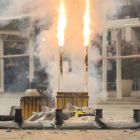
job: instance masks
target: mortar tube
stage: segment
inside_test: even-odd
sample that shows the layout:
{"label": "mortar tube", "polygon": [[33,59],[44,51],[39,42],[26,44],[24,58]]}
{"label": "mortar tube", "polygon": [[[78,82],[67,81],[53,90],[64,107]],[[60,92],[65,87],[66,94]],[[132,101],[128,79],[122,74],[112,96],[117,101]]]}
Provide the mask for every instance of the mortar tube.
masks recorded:
{"label": "mortar tube", "polygon": [[102,118],[103,118],[103,117],[102,113],[103,109],[96,109],[96,114],[95,121],[97,121]]}
{"label": "mortar tube", "polygon": [[83,90],[84,92],[88,92],[88,46],[85,47],[84,60],[84,77]]}
{"label": "mortar tube", "polygon": [[133,113],[134,111],[133,116],[133,117],[136,122],[139,122],[140,120],[140,114],[139,116],[140,109],[133,109]]}
{"label": "mortar tube", "polygon": [[15,123],[16,121],[19,125],[20,127],[23,121],[22,114],[22,109],[15,109]]}
{"label": "mortar tube", "polygon": [[60,46],[59,49],[59,78],[57,79],[59,79],[58,83],[59,83],[58,91],[61,92],[63,91],[63,46]]}
{"label": "mortar tube", "polygon": [[56,125],[57,125],[61,126],[63,122],[63,116],[62,109],[56,109],[56,116],[55,121],[56,119]]}
{"label": "mortar tube", "polygon": [[96,113],[95,120],[99,126],[103,129],[108,128],[99,120],[103,118],[103,114],[102,113],[103,109],[96,109]]}

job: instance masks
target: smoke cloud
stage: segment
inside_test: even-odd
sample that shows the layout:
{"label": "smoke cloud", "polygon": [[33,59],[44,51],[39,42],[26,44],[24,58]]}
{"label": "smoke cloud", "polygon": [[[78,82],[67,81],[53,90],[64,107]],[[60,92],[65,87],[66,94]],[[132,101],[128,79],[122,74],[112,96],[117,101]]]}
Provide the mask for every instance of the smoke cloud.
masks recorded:
{"label": "smoke cloud", "polygon": [[[5,7],[1,11],[1,16],[8,15],[24,15],[26,14],[31,15],[30,26],[30,31],[33,27],[33,23],[38,20],[37,25],[40,28],[45,25],[47,29],[42,31],[37,37],[36,41],[37,47],[36,53],[37,53],[41,63],[41,67],[46,67],[46,72],[49,74],[50,86],[53,90],[53,94],[55,97],[58,90],[58,79],[59,51],[58,40],[56,35],[57,33],[58,15],[60,0],[26,0],[22,1],[16,0],[4,0],[0,3]],[[84,51],[85,49],[83,44],[84,42],[84,37],[83,33],[84,27],[84,15],[86,8],[86,0],[64,0],[65,8],[66,9],[67,25],[65,32],[65,44],[63,48],[64,62],[64,79],[63,84],[64,82],[63,88],[64,87],[63,91],[68,92],[83,92],[83,80],[84,74],[83,76],[84,66]],[[88,85],[88,90],[90,98],[90,104],[94,103],[94,104],[101,100],[107,100],[107,92],[102,90],[102,77],[101,68],[95,64],[100,60],[101,56],[96,46],[92,46],[92,42],[89,46],[89,62]],[[102,31],[103,24],[105,20],[105,12],[109,13],[114,13],[114,4],[113,0],[91,0],[90,9],[91,25],[91,29],[92,33],[89,39],[96,41],[96,35],[101,33]]]}

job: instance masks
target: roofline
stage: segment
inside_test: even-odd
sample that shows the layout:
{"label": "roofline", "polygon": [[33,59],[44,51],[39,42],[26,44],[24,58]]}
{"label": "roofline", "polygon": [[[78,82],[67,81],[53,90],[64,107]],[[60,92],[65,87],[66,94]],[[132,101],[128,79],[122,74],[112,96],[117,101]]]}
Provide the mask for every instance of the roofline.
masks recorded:
{"label": "roofline", "polygon": [[111,29],[112,28],[118,28],[133,27],[140,27],[140,22],[139,18],[130,18],[132,19],[127,19],[115,20],[107,21],[104,23],[103,28]]}

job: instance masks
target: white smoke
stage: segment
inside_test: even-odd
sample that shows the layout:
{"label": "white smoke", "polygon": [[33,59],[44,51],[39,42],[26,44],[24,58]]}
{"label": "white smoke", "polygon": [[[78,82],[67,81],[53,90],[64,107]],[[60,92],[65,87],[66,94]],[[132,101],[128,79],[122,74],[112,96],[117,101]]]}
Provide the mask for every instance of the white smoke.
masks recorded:
{"label": "white smoke", "polygon": [[103,100],[107,100],[108,96],[108,95],[107,91],[103,91],[102,88],[102,67],[100,66],[101,60],[101,56],[99,51],[101,51],[96,47],[98,46],[93,46],[89,48],[89,64],[88,79],[88,90],[90,98],[89,103],[89,104],[93,105],[92,104],[96,105],[99,101]]}
{"label": "white smoke", "polygon": [[[40,27],[45,24],[49,27],[49,29],[41,32],[38,36],[36,40],[37,47],[37,53],[43,68],[46,67],[46,71],[50,77],[50,86],[53,90],[53,94],[55,97],[58,90],[58,74],[59,50],[58,41],[56,36],[57,32],[57,25],[59,4],[60,0],[26,0],[22,1],[16,0],[11,0],[6,2],[8,2],[8,6],[5,6],[6,1],[1,1],[5,8],[1,11],[2,15],[18,15],[29,14],[33,16],[31,16],[30,27],[32,27],[34,22],[38,20],[37,26]],[[84,63],[83,30],[83,18],[85,10],[85,1],[77,0],[67,0],[67,2],[65,1],[66,12],[67,20],[67,24],[65,38],[64,52],[64,56],[69,58],[69,61],[64,61],[64,92],[83,92],[83,77]],[[93,47],[89,47],[89,65],[88,84],[88,88],[90,99],[90,104],[95,103],[101,100],[107,100],[107,92],[102,90],[102,81],[101,70],[96,64],[100,59],[101,57],[97,48],[92,46]],[[95,35],[102,32],[102,28],[105,18],[105,14],[103,14],[107,12],[113,13],[115,8],[113,0],[91,0],[93,8],[91,8],[91,23],[92,21],[91,28],[92,32],[91,41],[95,36]],[[43,37],[45,40],[43,41]],[[71,67],[71,71],[69,70]]]}

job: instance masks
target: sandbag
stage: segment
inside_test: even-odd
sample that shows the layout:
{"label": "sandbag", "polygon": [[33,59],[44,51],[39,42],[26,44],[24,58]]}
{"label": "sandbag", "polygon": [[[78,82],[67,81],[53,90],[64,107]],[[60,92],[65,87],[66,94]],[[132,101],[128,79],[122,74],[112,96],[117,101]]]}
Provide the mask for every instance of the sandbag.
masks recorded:
{"label": "sandbag", "polygon": [[54,109],[51,111],[46,113],[44,117],[44,120],[53,120],[51,119],[55,118],[56,114],[56,110]]}
{"label": "sandbag", "polygon": [[82,108],[76,106],[72,106],[74,107],[74,111],[82,111]]}
{"label": "sandbag", "polygon": [[82,110],[83,112],[84,110],[85,114],[95,115],[96,114],[95,109],[96,108],[83,107],[82,106]]}
{"label": "sandbag", "polygon": [[43,117],[43,119],[40,120],[43,120],[45,115],[47,111],[48,113],[50,109],[51,110],[53,110],[46,106],[43,107],[43,112],[38,112],[40,113],[36,112],[32,112],[33,114],[30,118],[26,119],[29,121],[33,121],[38,120],[38,119]]}
{"label": "sandbag", "polygon": [[38,121],[49,120],[53,120],[55,118],[56,114],[56,110],[54,108],[53,110],[46,113],[45,114],[45,115],[37,120]]}
{"label": "sandbag", "polygon": [[[31,112],[34,114],[29,118],[26,120],[31,121],[39,120],[40,122],[40,120],[43,121],[44,119],[46,120],[47,118],[46,119],[45,118],[46,116],[47,114],[45,113],[49,113],[49,114],[53,112],[50,112],[53,110],[48,107],[46,105],[43,109],[43,112]],[[52,117],[51,121],[53,119]],[[49,111],[50,109],[51,111]]]}
{"label": "sandbag", "polygon": [[21,126],[22,129],[51,129],[49,128],[53,129],[56,128],[55,123],[55,121],[24,121]]}
{"label": "sandbag", "polygon": [[35,121],[24,121],[21,126],[22,129],[33,129],[38,128],[43,129],[43,122]]}
{"label": "sandbag", "polygon": [[55,120],[51,120],[53,121],[43,121],[43,129],[48,129],[50,128],[53,129],[51,128],[56,129],[57,128],[55,124]]}
{"label": "sandbag", "polygon": [[84,110],[84,112],[88,110],[88,107],[82,107],[83,108],[81,108],[83,112]]}
{"label": "sandbag", "polygon": [[43,108],[43,112],[49,112],[50,111],[49,108],[50,107],[44,106]]}
{"label": "sandbag", "polygon": [[75,110],[74,106],[70,103],[68,103],[67,106],[68,107],[64,110],[71,111],[75,111]]}
{"label": "sandbag", "polygon": [[67,120],[73,116],[73,112],[72,111],[62,110],[63,116],[63,120]]}
{"label": "sandbag", "polygon": [[0,121],[0,129],[19,129],[20,128],[18,123],[17,123],[13,121]]}
{"label": "sandbag", "polygon": [[94,109],[92,110],[87,110],[86,109],[85,114],[94,115],[95,117],[95,113],[96,114]]}
{"label": "sandbag", "polygon": [[38,114],[39,118],[44,117],[46,113],[44,112],[39,112]]}
{"label": "sandbag", "polygon": [[[71,111],[83,111],[82,108],[78,107],[79,106],[74,106],[70,103],[68,103],[67,106],[68,107],[64,110]],[[84,107],[83,109],[87,108],[88,107]]]}
{"label": "sandbag", "polygon": [[37,121],[43,121],[45,116],[46,115],[43,116],[36,120]]}
{"label": "sandbag", "polygon": [[133,120],[112,120],[104,119],[100,119],[100,121],[104,124],[107,129],[134,129],[139,128],[139,123],[132,119]]}
{"label": "sandbag", "polygon": [[101,129],[101,128],[95,121],[95,117],[93,116],[85,116],[81,117],[73,117],[68,120],[63,122],[62,127],[62,128],[77,129]]}
{"label": "sandbag", "polygon": [[[45,115],[44,115],[44,112],[41,112],[37,114],[42,117],[39,117],[39,119],[37,119],[37,121],[43,121],[43,120],[53,120],[56,117],[56,110],[54,109],[52,111],[45,113]],[[63,120],[67,120],[72,117],[73,112],[70,111],[64,110],[62,112],[63,113]],[[42,116],[41,116],[42,115]]]}
{"label": "sandbag", "polygon": [[30,121],[34,121],[40,118],[39,117],[39,116],[37,112],[33,112],[33,115],[26,120]]}

